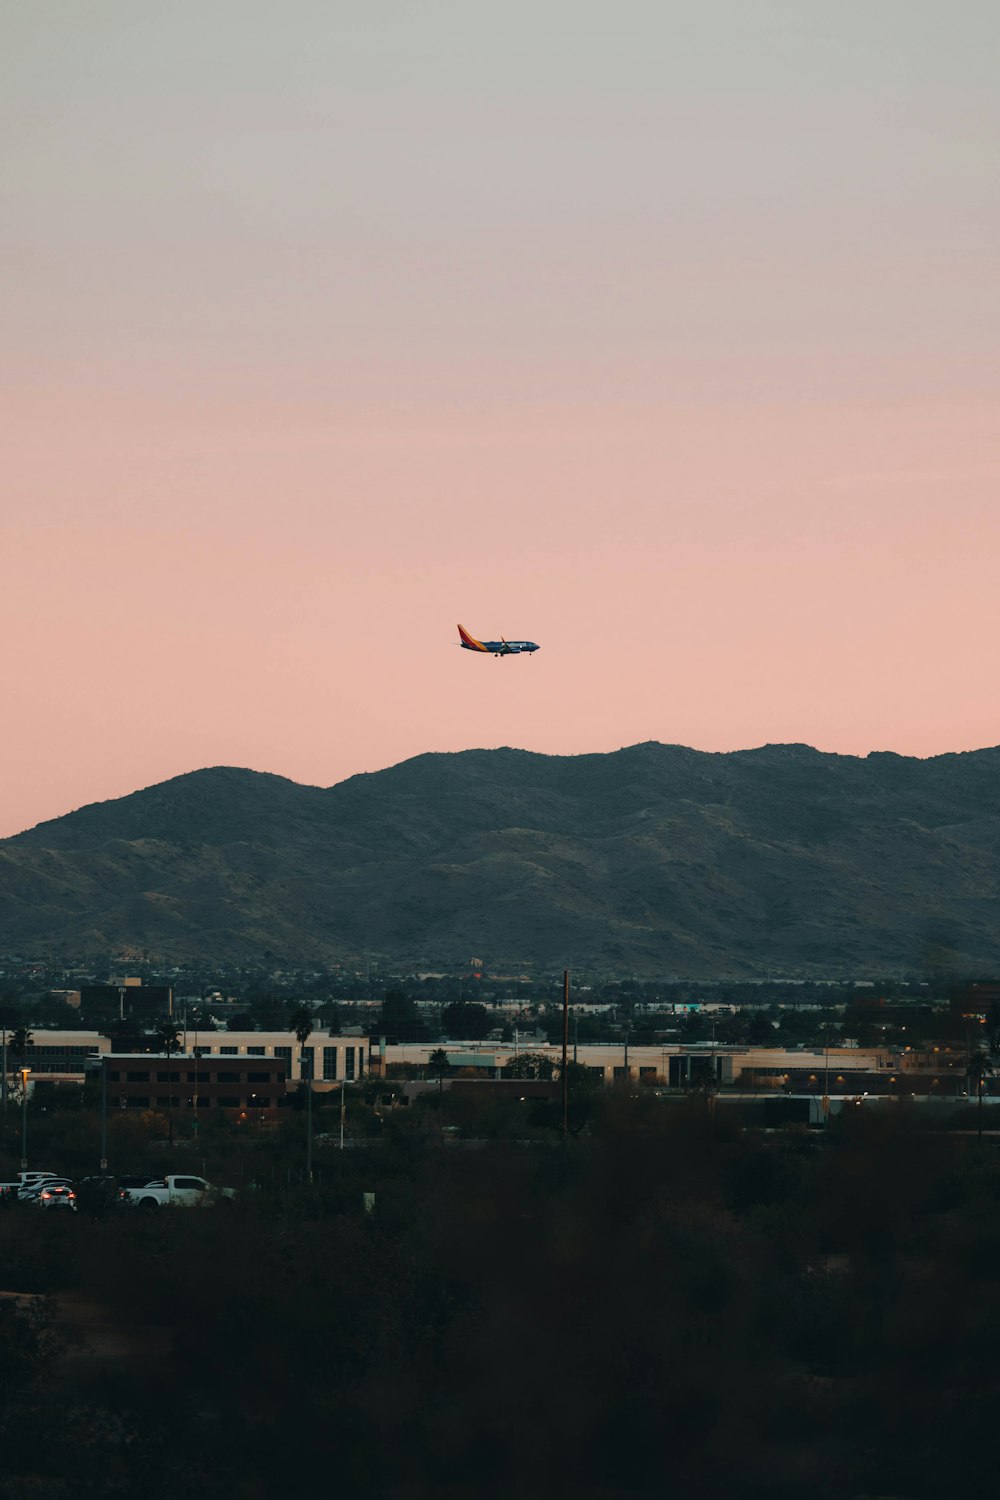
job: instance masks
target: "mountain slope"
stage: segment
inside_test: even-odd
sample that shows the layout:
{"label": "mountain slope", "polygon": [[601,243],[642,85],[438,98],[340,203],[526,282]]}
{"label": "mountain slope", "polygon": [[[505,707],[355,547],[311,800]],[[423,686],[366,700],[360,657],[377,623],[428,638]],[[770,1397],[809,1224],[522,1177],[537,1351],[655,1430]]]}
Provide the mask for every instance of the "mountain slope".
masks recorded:
{"label": "mountain slope", "polygon": [[75,956],[131,949],[166,958],[337,960],[374,952],[402,962],[462,963],[474,952],[496,963],[592,966],[684,975],[822,974],[893,969],[917,971],[936,961],[983,972],[1000,966],[1000,749],[917,760],[885,753],[859,758],[828,755],[798,744],[716,755],[652,742],[605,755],[550,757],[509,749],[425,756],[324,789],[232,767],[193,772],[110,803],[94,804],[0,843],[0,951]]}

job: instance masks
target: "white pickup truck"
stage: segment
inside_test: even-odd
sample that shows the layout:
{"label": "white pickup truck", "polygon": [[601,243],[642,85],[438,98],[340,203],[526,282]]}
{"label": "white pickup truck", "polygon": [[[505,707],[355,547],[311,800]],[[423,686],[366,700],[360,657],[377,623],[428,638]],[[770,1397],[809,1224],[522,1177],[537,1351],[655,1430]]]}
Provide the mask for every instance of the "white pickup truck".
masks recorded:
{"label": "white pickup truck", "polygon": [[201,1177],[172,1174],[152,1181],[140,1188],[133,1187],[125,1190],[125,1196],[130,1203],[145,1208],[169,1206],[180,1207],[208,1207],[230,1202],[236,1196],[234,1188],[217,1188]]}

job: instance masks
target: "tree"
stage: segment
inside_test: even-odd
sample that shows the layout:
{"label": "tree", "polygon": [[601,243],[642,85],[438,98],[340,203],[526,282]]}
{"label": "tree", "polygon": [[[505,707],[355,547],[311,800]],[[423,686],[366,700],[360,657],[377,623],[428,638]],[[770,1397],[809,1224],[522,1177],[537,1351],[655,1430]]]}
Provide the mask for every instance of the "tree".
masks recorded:
{"label": "tree", "polygon": [[27,1051],[32,1042],[32,1034],[28,1028],[22,1024],[14,1029],[9,1040],[5,1053],[2,1086],[3,1103],[5,1108],[8,1095],[8,1070],[9,1060],[12,1056],[23,1068]]}
{"label": "tree", "polygon": [[181,1039],[179,1027],[171,1018],[158,1024],[151,1034],[159,1049],[163,1051],[169,1059],[170,1055],[179,1048]]}
{"label": "tree", "polygon": [[492,1019],[486,1007],[477,1003],[454,1002],[443,1007],[441,1014],[442,1029],[447,1036],[468,1040],[480,1040],[486,1036],[492,1025]]}
{"label": "tree", "polygon": [[503,1069],[504,1076],[514,1079],[528,1079],[551,1080],[553,1072],[553,1060],[544,1054],[529,1052],[523,1052],[508,1059]]}
{"label": "tree", "polygon": [[751,1045],[775,1045],[775,1029],[770,1011],[756,1009],[751,1016],[748,1029],[748,1039]]}
{"label": "tree", "polygon": [[383,997],[380,1026],[383,1033],[393,1035],[401,1041],[421,1041],[425,1035],[425,1029],[416,1003],[402,991],[388,990]]}
{"label": "tree", "polygon": [[291,1012],[288,1019],[289,1030],[293,1031],[299,1043],[300,1047],[304,1048],[306,1042],[313,1031],[314,1013],[310,1007],[301,1004]]}
{"label": "tree", "polygon": [[28,1049],[33,1043],[33,1035],[29,1028],[22,1024],[13,1031],[8,1045],[12,1056],[19,1060],[23,1067]]}
{"label": "tree", "polygon": [[450,1066],[445,1049],[440,1047],[433,1050],[430,1054],[428,1062],[428,1070],[432,1077],[442,1077],[450,1073]]}
{"label": "tree", "polygon": [[982,1140],[983,1120],[983,1096],[987,1080],[993,1075],[994,1069],[992,1061],[988,1054],[980,1051],[971,1055],[968,1061],[968,1083],[970,1098],[974,1093],[978,1101],[977,1135]]}
{"label": "tree", "polygon": [[307,1134],[306,1151],[306,1177],[308,1182],[312,1183],[312,1065],[307,1066],[305,1044],[312,1032],[314,1015],[313,1010],[309,1006],[301,1005],[293,1010],[289,1017],[289,1026],[296,1036],[301,1050],[300,1071],[306,1090],[306,1130]]}
{"label": "tree", "polygon": [[[159,1049],[165,1053],[168,1063],[172,1053],[179,1048],[181,1040],[179,1029],[173,1019],[169,1017],[157,1025],[152,1034],[153,1039]],[[168,1102],[168,1140],[172,1146],[174,1140],[173,1123],[173,1104]],[[168,1081],[168,1089],[174,1086]],[[195,1127],[197,1127],[197,1112],[195,1118]],[[171,1093],[168,1097],[172,1100],[173,1096]]]}

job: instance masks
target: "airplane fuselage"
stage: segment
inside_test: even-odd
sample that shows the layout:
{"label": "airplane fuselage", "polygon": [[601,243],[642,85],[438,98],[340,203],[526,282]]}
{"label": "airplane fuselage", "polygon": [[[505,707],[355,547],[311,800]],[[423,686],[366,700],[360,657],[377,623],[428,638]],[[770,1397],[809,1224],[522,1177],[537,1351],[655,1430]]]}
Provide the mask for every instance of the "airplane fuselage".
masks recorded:
{"label": "airplane fuselage", "polygon": [[[483,641],[482,646],[488,652],[497,655],[532,653],[539,649],[538,644],[528,641]],[[480,648],[461,642],[463,649],[476,651]]]}
{"label": "airplane fuselage", "polygon": [[540,648],[536,643],[524,640],[516,641],[501,640],[497,641],[482,641],[472,636],[459,624],[460,643],[463,649],[500,656],[515,654],[532,654]]}

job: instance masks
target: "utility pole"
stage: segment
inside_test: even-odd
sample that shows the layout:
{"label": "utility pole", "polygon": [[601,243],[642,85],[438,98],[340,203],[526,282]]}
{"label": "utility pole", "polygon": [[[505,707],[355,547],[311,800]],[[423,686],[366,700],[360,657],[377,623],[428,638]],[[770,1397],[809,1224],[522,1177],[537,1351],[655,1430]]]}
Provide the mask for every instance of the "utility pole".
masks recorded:
{"label": "utility pole", "polygon": [[566,969],[563,976],[563,1016],[562,1039],[562,1061],[561,1084],[563,1133],[564,1145],[568,1140],[568,1098],[569,1094],[568,1085],[568,1038],[570,974]]}
{"label": "utility pole", "polygon": [[108,1167],[107,1144],[107,1068],[105,1060],[102,1056],[101,1063],[101,1137],[100,1170],[104,1173]]}
{"label": "utility pole", "polygon": [[[307,1069],[308,1075],[306,1081],[307,1135],[306,1158],[306,1176],[308,1184],[312,1184],[313,1178],[312,1160],[313,1144],[312,1107],[312,1070],[310,1062]],[[303,1048],[303,1062],[305,1062],[305,1048]]]}
{"label": "utility pole", "polygon": [[195,1146],[197,1146],[199,1125],[199,1061],[198,1030],[200,1019],[200,1008],[196,1012],[194,1017],[195,1039],[193,1050],[194,1066],[194,1087],[193,1104],[194,1108],[193,1129],[193,1135]]}

